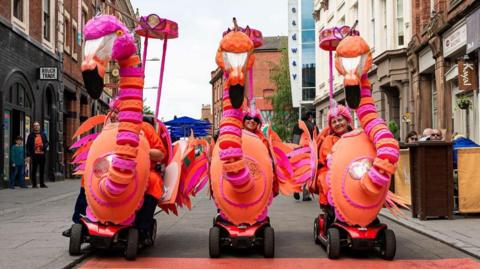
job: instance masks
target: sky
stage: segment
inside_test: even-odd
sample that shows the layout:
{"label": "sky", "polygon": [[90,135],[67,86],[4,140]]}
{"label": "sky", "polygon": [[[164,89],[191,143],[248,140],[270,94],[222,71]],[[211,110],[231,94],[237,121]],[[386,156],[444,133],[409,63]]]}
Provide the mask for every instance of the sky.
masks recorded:
{"label": "sky", "polygon": [[[216,69],[215,56],[223,31],[232,26],[232,18],[236,16],[239,26],[248,26],[262,31],[264,36],[270,36],[287,35],[288,27],[287,0],[148,0],[130,0],[134,9],[138,8],[141,17],[154,13],[161,17],[177,22],[179,27],[179,37],[168,41],[166,60],[159,115],[159,119],[169,120],[173,119],[174,115],[200,118],[202,104],[211,104],[211,95],[210,72]],[[158,85],[161,61],[147,61],[145,87],[152,87]],[[161,59],[163,41],[149,39],[147,59],[157,58]],[[147,105],[154,109],[156,103],[157,89],[146,89],[144,95]]]}

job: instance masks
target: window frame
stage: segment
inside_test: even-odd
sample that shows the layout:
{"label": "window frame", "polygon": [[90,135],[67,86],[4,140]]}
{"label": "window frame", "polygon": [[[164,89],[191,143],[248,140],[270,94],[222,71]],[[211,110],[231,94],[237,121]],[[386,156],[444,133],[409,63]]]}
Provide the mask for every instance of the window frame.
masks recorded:
{"label": "window frame", "polygon": [[22,1],[23,5],[23,21],[17,18],[14,14],[14,4],[15,0],[10,0],[11,6],[11,21],[13,26],[19,29],[28,35],[29,33],[29,0],[20,0],[18,1]]}
{"label": "window frame", "polygon": [[53,0],[48,0],[50,1],[49,14],[50,15],[49,19],[50,40],[45,39],[45,35],[44,31],[45,25],[44,26],[45,21],[44,16],[45,15],[44,10],[44,2],[47,0],[42,0],[42,44],[46,46],[50,51],[54,51],[55,31],[55,1]]}
{"label": "window frame", "polygon": [[65,10],[63,16],[64,14],[63,38],[63,51],[67,53],[69,56],[71,53],[71,49],[69,45],[68,35],[70,32],[70,22],[71,22],[70,18],[71,18],[69,13],[66,11]]}
{"label": "window frame", "polygon": [[[404,10],[405,10],[404,6],[405,2],[402,0],[396,0],[395,5],[396,3],[395,9],[396,15],[395,13],[396,21],[396,40],[395,45],[396,43],[397,47],[404,47],[405,45],[405,21]],[[401,11],[402,15],[403,16],[399,17],[399,12],[398,5],[399,1],[402,1],[402,7],[401,5],[402,10]],[[403,31],[403,42],[404,43],[400,44],[400,25]],[[401,19],[401,25],[399,22]]]}
{"label": "window frame", "polygon": [[71,35],[71,55],[74,60],[78,61],[78,55],[77,51],[78,47],[77,39],[78,31],[78,26],[76,21],[74,20],[72,20]]}

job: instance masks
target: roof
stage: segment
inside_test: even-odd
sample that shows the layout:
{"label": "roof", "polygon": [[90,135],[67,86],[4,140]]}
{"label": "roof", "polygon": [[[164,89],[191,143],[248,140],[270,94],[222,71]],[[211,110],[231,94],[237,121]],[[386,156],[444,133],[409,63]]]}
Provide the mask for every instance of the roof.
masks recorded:
{"label": "roof", "polygon": [[278,51],[282,48],[282,44],[284,48],[285,47],[287,46],[287,36],[275,36],[271,37],[264,37],[264,42],[262,46],[258,48],[255,49],[255,51],[262,50],[273,50]]}

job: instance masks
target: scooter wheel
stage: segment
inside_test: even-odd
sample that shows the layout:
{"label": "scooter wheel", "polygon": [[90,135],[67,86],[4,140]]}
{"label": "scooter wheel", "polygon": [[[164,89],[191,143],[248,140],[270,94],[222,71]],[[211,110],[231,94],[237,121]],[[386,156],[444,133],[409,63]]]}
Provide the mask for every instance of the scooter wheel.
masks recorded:
{"label": "scooter wheel", "polygon": [[137,229],[135,228],[130,228],[128,231],[127,244],[125,252],[125,256],[127,260],[135,260],[137,255],[138,248],[139,234]]}
{"label": "scooter wheel", "polygon": [[313,230],[313,234],[314,240],[316,244],[320,244],[321,241],[320,241],[318,237],[319,235],[319,219],[318,217],[314,219]]}
{"label": "scooter wheel", "polygon": [[393,231],[389,229],[386,229],[381,232],[383,233],[381,236],[382,241],[382,245],[380,249],[380,255],[383,259],[388,260],[393,260],[395,256],[396,250],[396,239],[395,235]]}
{"label": "scooter wheel", "polygon": [[216,227],[211,227],[209,233],[209,254],[211,258],[216,258],[220,257],[220,228]]}
{"label": "scooter wheel", "polygon": [[74,255],[80,255],[81,253],[81,247],[83,236],[83,226],[80,224],[73,224],[71,228],[71,232],[69,244],[69,254],[73,256]]}
{"label": "scooter wheel", "polygon": [[274,256],[275,244],[274,229],[271,227],[265,227],[264,232],[264,257],[267,258],[273,258]]}
{"label": "scooter wheel", "polygon": [[327,232],[327,244],[326,249],[328,258],[331,259],[338,259],[340,255],[340,233],[338,229],[336,228],[329,228]]}

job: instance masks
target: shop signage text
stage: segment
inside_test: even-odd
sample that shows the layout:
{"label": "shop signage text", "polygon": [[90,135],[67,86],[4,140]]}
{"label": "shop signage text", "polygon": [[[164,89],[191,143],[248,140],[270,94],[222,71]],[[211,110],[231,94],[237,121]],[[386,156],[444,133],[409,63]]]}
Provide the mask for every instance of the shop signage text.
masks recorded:
{"label": "shop signage text", "polygon": [[57,80],[58,78],[58,71],[57,67],[40,67],[39,71],[40,75],[40,80]]}
{"label": "shop signage text", "polygon": [[458,63],[458,77],[459,89],[462,91],[471,91],[476,89],[477,87],[477,81],[476,70],[475,65],[473,61],[465,60],[460,60]]}

